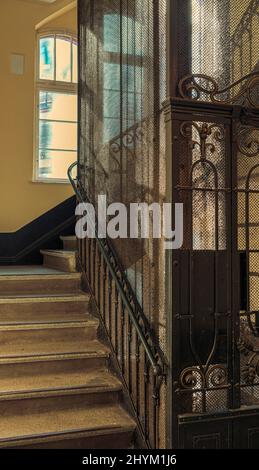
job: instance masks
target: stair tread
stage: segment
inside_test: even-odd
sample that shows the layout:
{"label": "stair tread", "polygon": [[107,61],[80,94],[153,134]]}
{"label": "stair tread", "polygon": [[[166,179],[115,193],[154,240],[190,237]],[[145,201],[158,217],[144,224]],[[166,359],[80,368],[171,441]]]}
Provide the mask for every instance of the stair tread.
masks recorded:
{"label": "stair tread", "polygon": [[90,299],[90,294],[86,293],[82,291],[77,291],[79,292],[57,294],[49,295],[50,294],[43,295],[42,293],[38,295],[37,294],[33,295],[10,295],[6,296],[1,294],[0,301],[0,312],[1,310],[1,304],[33,303],[32,302],[39,304],[40,303],[53,302],[51,303],[64,302],[71,302],[86,301]]}
{"label": "stair tread", "polygon": [[88,321],[90,318],[95,319],[89,313],[89,307],[90,295],[80,292],[74,295],[48,295],[39,297],[37,296],[18,296],[0,297],[0,325],[9,324],[16,324],[29,323],[33,324],[55,322],[62,322]]}
{"label": "stair tread", "polygon": [[92,350],[80,352],[69,352],[44,354],[40,354],[35,353],[30,355],[20,356],[0,356],[0,365],[13,364],[20,364],[37,363],[48,362],[65,361],[83,359],[94,359],[107,358],[109,353],[107,348],[103,348],[105,349]]}
{"label": "stair tread", "polygon": [[63,390],[68,391],[71,389],[79,389],[83,388],[89,391],[93,390],[117,390],[121,389],[121,384],[118,379],[106,370],[102,369],[86,370],[71,372],[64,371],[56,373],[52,373],[41,375],[34,374],[27,376],[16,376],[0,377],[0,398],[12,394],[21,394],[27,392],[33,392]]}
{"label": "stair tread", "polygon": [[61,271],[56,269],[49,268],[45,266],[41,265],[30,265],[26,266],[0,266],[0,280],[2,276],[14,276],[18,277],[29,276],[33,276],[38,275],[36,276],[54,275],[65,274]]}
{"label": "stair tread", "polygon": [[[17,299],[20,301],[25,300],[31,299],[35,299],[36,303],[38,299],[40,300],[44,298],[44,296],[40,292],[38,296],[37,293],[34,297],[33,293],[33,289],[29,291],[24,291],[21,293],[17,293],[13,291],[8,294],[0,294],[2,303],[6,303],[4,302],[7,301]],[[77,290],[73,290],[75,291],[68,292],[68,293],[67,297],[71,297],[75,295],[79,297],[81,291]],[[52,298],[52,290],[46,291],[45,299],[48,300]],[[65,298],[65,294],[62,293],[60,297]],[[53,293],[56,297],[56,293],[54,290]],[[1,303],[0,306],[1,308]]]}
{"label": "stair tread", "polygon": [[84,407],[84,405],[74,407],[71,401],[71,408],[67,409],[53,410],[48,410],[48,412],[40,412],[31,414],[27,412],[20,415],[1,416],[0,425],[0,442],[4,440],[11,439],[18,440],[26,437],[37,438],[50,434],[68,433],[80,431],[102,431],[118,429],[127,430],[134,430],[136,426],[133,420],[122,407],[117,404],[107,405],[99,405]]}
{"label": "stair tread", "polygon": [[78,445],[83,438],[90,445],[97,437],[97,446],[105,445],[105,435],[110,445],[117,444],[114,436],[123,436],[122,443],[130,443],[136,424],[119,402],[119,398],[122,385],[119,379],[106,368],[111,349],[97,339],[99,320],[90,314],[90,295],[81,290],[81,274],[77,272],[76,251],[72,250],[75,237],[62,237],[66,250],[41,250],[46,266],[3,270],[0,274],[0,334],[1,338],[0,365],[0,448],[38,446],[45,443],[53,445],[57,442],[72,441]]}
{"label": "stair tread", "polygon": [[34,313],[26,318],[24,315],[19,315],[20,318],[10,319],[10,315],[6,316],[0,314],[0,332],[7,331],[31,330],[50,329],[75,328],[86,328],[90,326],[98,327],[99,323],[97,319],[96,319],[90,315],[79,314],[75,314],[72,319],[68,314],[57,314],[50,312],[48,316],[45,314],[45,321],[41,319],[41,320],[36,321]]}
{"label": "stair tread", "polygon": [[41,254],[46,255],[50,255],[58,257],[64,257],[66,258],[72,256],[74,257],[75,256],[77,252],[74,250],[41,250]]}
{"label": "stair tread", "polygon": [[[4,328],[4,327],[13,326],[13,327],[17,326],[21,327],[22,325],[26,326],[27,325],[42,327],[44,326],[55,327],[55,325],[61,325],[63,324],[67,327],[69,324],[73,326],[75,324],[80,323],[82,327],[89,325],[90,320],[86,319],[86,314],[73,313],[67,314],[48,312],[50,313],[44,313],[44,320],[40,319],[40,315],[35,315],[34,313],[15,315],[17,314],[4,314],[0,313],[0,330]],[[84,325],[85,322],[88,325]]]}
{"label": "stair tread", "polygon": [[72,280],[77,279],[75,280],[81,279],[81,273],[76,272],[72,272],[56,271],[58,272],[54,272],[51,274],[49,273],[45,275],[39,274],[28,274],[20,275],[16,274],[10,275],[8,274],[0,275],[0,283],[7,280],[10,281],[16,282],[17,281],[23,281],[30,280],[28,281],[39,280]]}
{"label": "stair tread", "polygon": [[64,249],[62,250],[41,250],[41,254],[43,255],[44,259],[44,265],[50,268],[52,268],[67,272],[73,273],[77,272],[77,250],[71,250]]}
{"label": "stair tread", "polygon": [[77,240],[77,239],[76,235],[71,235],[69,236],[61,236],[60,239],[62,240],[69,241],[73,241]]}
{"label": "stair tread", "polygon": [[1,350],[0,359],[8,358],[33,356],[34,355],[41,356],[46,356],[56,354],[86,353],[90,353],[95,354],[102,353],[109,350],[103,344],[98,341],[90,340],[92,341],[78,340],[71,340],[67,341],[57,340],[53,341],[45,339],[42,343],[37,341],[37,337],[34,343],[19,343],[19,338],[15,346],[15,352],[13,344],[8,344],[1,345]]}

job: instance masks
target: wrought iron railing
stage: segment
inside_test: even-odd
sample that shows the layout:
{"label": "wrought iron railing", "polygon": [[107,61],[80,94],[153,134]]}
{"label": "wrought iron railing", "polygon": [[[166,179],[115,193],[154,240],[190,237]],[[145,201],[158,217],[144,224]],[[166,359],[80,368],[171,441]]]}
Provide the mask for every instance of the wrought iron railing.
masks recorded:
{"label": "wrought iron railing", "polygon": [[[92,222],[95,238],[79,240],[79,252],[82,269],[86,274],[91,291],[94,297],[101,317],[102,323],[111,347],[116,364],[120,373],[121,378],[130,398],[131,405],[136,418],[142,439],[148,448],[159,448],[160,410],[161,387],[166,373],[166,361],[160,349],[155,335],[140,305],[111,242],[108,238],[104,239],[99,238],[96,222]],[[79,163],[75,162],[68,170],[68,176],[79,203],[92,203],[79,177],[73,177],[73,170],[79,170]],[[88,168],[84,169],[85,174]]]}

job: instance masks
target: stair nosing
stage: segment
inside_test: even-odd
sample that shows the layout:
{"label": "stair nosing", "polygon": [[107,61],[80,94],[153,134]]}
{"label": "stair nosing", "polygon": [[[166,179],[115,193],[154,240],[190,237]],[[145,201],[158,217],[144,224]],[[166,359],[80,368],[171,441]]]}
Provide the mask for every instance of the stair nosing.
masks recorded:
{"label": "stair nosing", "polygon": [[26,331],[59,329],[66,329],[71,328],[75,329],[78,328],[97,327],[99,324],[98,320],[92,319],[88,321],[83,320],[73,321],[48,322],[42,323],[43,322],[38,323],[30,322],[26,323],[20,322],[22,323],[14,323],[6,324],[0,323],[0,332],[11,331]]}
{"label": "stair nosing", "polygon": [[[66,325],[73,324],[77,324],[81,323],[82,324],[87,323],[87,324],[91,323],[84,320],[67,320],[69,321],[62,320],[58,320],[53,322],[49,321],[46,320],[45,322],[41,321],[33,321],[29,320],[31,321],[15,322],[17,321],[5,322],[6,323],[1,322],[0,325],[0,331],[2,327],[4,328],[3,332],[5,329],[5,327],[12,327],[33,326],[41,326],[46,327],[49,325],[53,325],[54,327],[58,327],[58,325],[62,325],[62,324]],[[90,314],[86,313],[88,312],[81,314],[86,316]]]}
{"label": "stair nosing", "polygon": [[73,250],[41,250],[41,253],[44,257],[44,255],[49,256],[53,256],[63,258],[70,258],[68,257],[74,258],[76,257],[77,251]]}
{"label": "stair nosing", "polygon": [[0,392],[0,402],[9,401],[21,400],[34,399],[40,399],[60,397],[69,396],[84,395],[108,393],[119,393],[122,389],[122,384],[115,384],[113,385],[96,385],[92,386],[86,385],[81,385],[70,387],[59,387],[25,390],[12,391]]}
{"label": "stair nosing", "polygon": [[66,360],[89,359],[93,358],[98,360],[98,358],[102,359],[108,358],[110,353],[109,350],[104,348],[103,350],[93,351],[61,353],[45,354],[40,355],[40,354],[23,355],[15,356],[0,356],[0,366],[10,364],[29,363],[46,362],[50,362]]}
{"label": "stair nosing", "polygon": [[60,236],[61,241],[62,240],[66,240],[64,241],[69,240],[73,241],[78,239],[77,238],[76,235],[73,235],[69,236]]}
{"label": "stair nosing", "polygon": [[0,297],[0,305],[5,304],[17,304],[24,303],[22,304],[31,303],[60,303],[65,302],[63,303],[84,302],[90,300],[91,296],[88,292],[84,293],[83,291],[79,291],[78,294],[70,295],[62,294],[58,295],[54,293],[53,295],[46,295],[45,297],[41,295],[39,297],[30,295],[28,296],[22,296],[16,295],[3,297]]}
{"label": "stair nosing", "polygon": [[10,275],[0,275],[0,284],[2,280],[3,281],[15,281],[19,280],[21,281],[42,280],[40,281],[47,280],[54,280],[52,279],[59,280],[80,280],[81,278],[81,273],[77,272],[61,272],[60,270],[60,273],[46,274],[42,274]]}
{"label": "stair nosing", "polygon": [[81,291],[75,292],[73,297],[73,293],[67,295],[62,293],[59,295],[54,292],[52,296],[51,291],[43,297],[42,294],[38,297],[37,295],[33,296],[33,292],[22,294],[18,293],[9,295],[1,295],[0,300],[0,306],[6,304],[11,305],[31,303],[38,303],[42,304],[50,302],[51,303],[57,303],[89,302],[91,298],[91,295],[87,293],[80,294]]}
{"label": "stair nosing", "polygon": [[101,426],[91,429],[84,428],[80,429],[75,429],[49,433],[35,434],[24,436],[5,438],[0,438],[0,447],[10,444],[9,447],[13,444],[23,445],[35,444],[39,443],[56,442],[57,439],[60,440],[64,439],[67,440],[87,438],[92,436],[95,437],[103,435],[111,435],[119,432],[122,434],[126,434],[130,432],[134,432],[136,430],[136,426],[132,421],[132,425],[129,424],[121,426],[115,425],[105,426],[101,427]]}

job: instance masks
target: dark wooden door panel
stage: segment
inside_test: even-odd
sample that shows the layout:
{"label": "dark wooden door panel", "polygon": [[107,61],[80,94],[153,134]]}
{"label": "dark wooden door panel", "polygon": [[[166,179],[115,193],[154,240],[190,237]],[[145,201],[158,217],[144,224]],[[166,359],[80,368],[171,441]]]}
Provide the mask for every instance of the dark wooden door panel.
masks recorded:
{"label": "dark wooden door panel", "polygon": [[238,419],[234,421],[233,428],[233,447],[237,449],[259,449],[259,415],[250,416]]}
{"label": "dark wooden door panel", "polygon": [[231,447],[232,425],[231,420],[216,421],[212,421],[208,422],[200,422],[196,421],[192,423],[184,424],[180,424],[180,447],[183,449],[228,449]]}

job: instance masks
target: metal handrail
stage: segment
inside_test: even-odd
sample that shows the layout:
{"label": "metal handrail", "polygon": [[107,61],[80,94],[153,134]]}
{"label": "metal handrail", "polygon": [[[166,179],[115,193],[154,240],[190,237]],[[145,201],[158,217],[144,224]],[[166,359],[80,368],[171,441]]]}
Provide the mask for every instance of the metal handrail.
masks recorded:
{"label": "metal handrail", "polygon": [[[100,251],[108,266],[110,272],[120,295],[128,311],[129,315],[148,358],[153,369],[154,375],[161,378],[164,374],[164,368],[166,365],[164,359],[158,349],[157,355],[154,354],[148,342],[137,317],[127,296],[123,287],[123,283],[128,283],[125,275],[119,266],[120,275],[123,281],[120,280],[118,276],[117,271],[114,267],[108,254],[106,247],[108,246],[114,256],[114,260],[117,258],[110,245],[105,244],[104,240],[99,238],[98,231],[95,222],[93,228]],[[79,168],[79,162],[75,162],[68,168],[68,177],[71,184],[78,199],[82,203],[91,203],[78,177],[73,178],[72,173],[75,168]],[[152,333],[150,330],[147,335],[152,338]],[[147,322],[145,322],[145,328],[147,328]]]}

